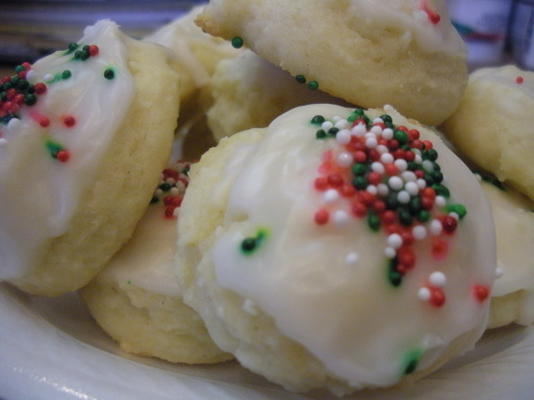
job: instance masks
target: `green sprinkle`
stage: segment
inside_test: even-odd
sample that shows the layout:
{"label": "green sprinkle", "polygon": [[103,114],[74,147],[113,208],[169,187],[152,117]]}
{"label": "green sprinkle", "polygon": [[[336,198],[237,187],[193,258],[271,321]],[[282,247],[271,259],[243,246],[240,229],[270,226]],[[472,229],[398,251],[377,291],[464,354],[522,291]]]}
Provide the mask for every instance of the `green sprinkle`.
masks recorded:
{"label": "green sprinkle", "polygon": [[339,129],[335,127],[333,127],[328,130],[328,134],[335,137],[339,131]]}
{"label": "green sprinkle", "polygon": [[436,170],[432,172],[431,175],[435,183],[439,183],[438,184],[442,182],[444,178],[442,173],[439,171]]}
{"label": "green sprinkle", "polygon": [[23,91],[29,88],[30,84],[29,83],[26,79],[22,79],[16,84],[17,88]]}
{"label": "green sprinkle", "polygon": [[59,151],[63,150],[64,149],[62,145],[50,139],[46,139],[45,145],[49,153],[52,158],[56,158]]}
{"label": "green sprinkle", "polygon": [[318,89],[319,88],[319,84],[318,82],[314,80],[315,81],[309,81],[307,85],[309,89],[314,90]]}
{"label": "green sprinkle", "polygon": [[115,72],[113,68],[107,68],[104,72],[104,74],[103,74],[106,79],[110,80],[114,79],[115,76]]}
{"label": "green sprinkle", "polygon": [[246,238],[242,241],[240,246],[241,252],[245,255],[249,255],[259,248],[264,241],[268,235],[268,231],[264,229],[259,229],[257,232],[255,237],[250,237]]}
{"label": "green sprinkle", "polygon": [[24,103],[29,106],[36,104],[37,100],[37,96],[33,94],[27,94],[24,98]]}
{"label": "green sprinkle", "polygon": [[357,116],[362,117],[364,114],[364,110],[361,108],[356,108],[353,112],[353,113],[359,115]]}
{"label": "green sprinkle", "polygon": [[367,165],[364,163],[357,163],[352,166],[352,170],[353,174],[357,175],[364,175],[367,170]]}
{"label": "green sprinkle", "polygon": [[319,139],[325,139],[327,137],[327,133],[322,129],[321,129],[316,132],[316,138]]}
{"label": "green sprinkle", "polygon": [[484,181],[492,184],[499,189],[503,191],[506,191],[506,188],[504,184],[496,178],[490,175],[484,175],[486,174],[482,175],[481,176],[482,180]]}
{"label": "green sprinkle", "polygon": [[296,74],[295,78],[297,82],[302,84],[306,83],[306,79],[304,75],[299,75],[301,74],[297,75]]}
{"label": "green sprinkle", "polygon": [[426,210],[421,210],[418,215],[417,218],[420,222],[426,222],[430,220],[430,216],[431,216],[430,212]]}
{"label": "green sprinkle", "polygon": [[354,187],[357,189],[362,190],[366,188],[368,183],[367,179],[363,176],[358,176],[354,178],[352,182]]}
{"label": "green sprinkle", "polygon": [[382,115],[379,117],[385,122],[383,123],[387,123],[391,124],[393,122],[391,116],[386,114]]}
{"label": "green sprinkle", "polygon": [[387,277],[389,282],[393,287],[397,287],[401,286],[403,278],[402,276],[396,269],[397,262],[398,262],[396,258],[395,258],[388,261],[387,270]]}
{"label": "green sprinkle", "polygon": [[437,160],[438,156],[438,154],[436,150],[434,149],[430,149],[423,152],[423,159],[428,159],[432,161],[433,161]]}
{"label": "green sprinkle", "polygon": [[64,70],[61,74],[61,79],[67,80],[68,79],[72,76],[72,74],[70,70]]}
{"label": "green sprinkle", "polygon": [[168,192],[172,187],[172,185],[166,182],[159,185],[159,189],[163,190],[164,192]]}
{"label": "green sprinkle", "polygon": [[374,213],[369,213],[367,220],[369,228],[374,231],[376,232],[379,231],[380,227],[380,219],[378,215]]}
{"label": "green sprinkle", "polygon": [[325,118],[321,115],[317,115],[312,118],[311,123],[317,125],[321,125],[324,121],[325,123]]}
{"label": "green sprinkle", "polygon": [[451,204],[446,206],[446,211],[448,212],[452,212],[456,213],[462,220],[467,214],[467,210],[465,206],[461,204]]}
{"label": "green sprinkle", "polygon": [[73,42],[72,42],[68,44],[68,48],[65,53],[65,55],[67,55],[72,53],[80,46],[77,43]]}
{"label": "green sprinkle", "polygon": [[448,198],[450,197],[450,193],[449,189],[445,186],[440,184],[435,184],[431,187],[435,190],[437,194],[443,196],[443,197]]}
{"label": "green sprinkle", "polygon": [[402,208],[398,210],[398,215],[400,223],[405,226],[410,226],[412,223],[413,219],[411,214],[410,211],[404,208]]}
{"label": "green sprinkle", "polygon": [[24,66],[20,65],[19,65],[15,67],[15,72],[17,73],[25,71],[25,70]]}
{"label": "green sprinkle", "polygon": [[150,201],[150,204],[154,204],[159,202],[159,198],[155,196],[153,196]]}
{"label": "green sprinkle", "polygon": [[412,197],[409,203],[409,209],[413,216],[414,215],[418,215],[418,214],[422,208],[422,204],[421,199],[419,196],[414,196],[416,197]]}
{"label": "green sprinkle", "polygon": [[357,120],[358,118],[359,120],[359,115],[358,115],[354,113],[352,113],[347,119],[347,121],[352,123],[353,122]]}
{"label": "green sprinkle", "polygon": [[131,285],[132,283],[130,279],[129,281],[128,279],[127,284]]}
{"label": "green sprinkle", "polygon": [[403,365],[402,371],[403,375],[408,375],[412,373],[416,370],[420,360],[423,354],[423,350],[421,349],[414,349],[407,353],[404,360]]}
{"label": "green sprinkle", "polygon": [[231,39],[231,43],[233,47],[237,49],[242,47],[244,43],[244,41],[241,37],[237,36]]}
{"label": "green sprinkle", "polygon": [[395,210],[398,208],[398,204],[397,195],[396,193],[389,193],[385,201],[387,209],[391,210]]}
{"label": "green sprinkle", "polygon": [[406,132],[399,130],[395,130],[394,133],[394,137],[401,145],[406,144],[409,140],[409,138]]}

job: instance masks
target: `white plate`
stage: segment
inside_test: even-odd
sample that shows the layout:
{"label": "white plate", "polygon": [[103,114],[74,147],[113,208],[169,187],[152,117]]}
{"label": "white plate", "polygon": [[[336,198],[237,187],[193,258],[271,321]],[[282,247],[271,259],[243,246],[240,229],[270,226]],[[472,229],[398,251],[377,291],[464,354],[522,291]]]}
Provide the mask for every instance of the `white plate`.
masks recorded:
{"label": "white plate", "polygon": [[[335,399],[324,392],[301,395],[289,393],[240,367],[234,362],[208,367],[191,367],[170,364],[153,359],[133,357],[122,352],[94,323],[75,294],[55,299],[45,299],[25,295],[4,284],[0,284],[0,398],[4,400],[119,400],[123,399],[178,400],[274,400]],[[534,400],[534,328],[514,327],[488,332],[475,350],[447,365],[443,369],[409,388],[384,391],[365,391],[344,399],[348,400],[398,400],[405,399],[422,400],[473,399],[496,400]]]}

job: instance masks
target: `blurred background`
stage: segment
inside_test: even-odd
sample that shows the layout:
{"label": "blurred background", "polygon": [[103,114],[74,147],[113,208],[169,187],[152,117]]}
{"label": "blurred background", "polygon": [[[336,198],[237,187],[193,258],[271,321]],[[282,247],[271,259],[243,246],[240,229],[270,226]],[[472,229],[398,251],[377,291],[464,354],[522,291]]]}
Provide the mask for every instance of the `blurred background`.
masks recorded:
{"label": "blurred background", "polygon": [[[182,1],[178,0],[106,0],[0,0],[0,69],[4,69],[24,61],[30,62],[59,48],[64,48],[67,43],[80,37],[83,27],[103,18],[110,18],[118,22],[126,32],[135,37],[141,37],[185,12],[195,5],[204,2],[199,0]],[[453,22],[468,44],[469,52],[469,63],[471,68],[514,62],[525,68],[534,70],[534,0],[447,0]]]}

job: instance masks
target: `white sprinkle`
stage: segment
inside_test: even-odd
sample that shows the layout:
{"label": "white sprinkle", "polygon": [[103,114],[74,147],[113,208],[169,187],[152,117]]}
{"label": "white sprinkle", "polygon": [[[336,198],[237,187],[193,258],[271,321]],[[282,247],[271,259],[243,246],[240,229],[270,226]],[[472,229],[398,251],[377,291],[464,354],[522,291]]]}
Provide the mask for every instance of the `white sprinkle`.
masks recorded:
{"label": "white sprinkle", "polygon": [[422,157],[419,155],[417,153],[414,159],[414,162],[419,164],[422,163]]}
{"label": "white sprinkle", "polygon": [[429,278],[429,281],[433,286],[440,287],[440,288],[445,286],[447,282],[447,278],[446,278],[445,274],[439,271],[432,272]]}
{"label": "white sprinkle", "polygon": [[16,127],[20,126],[21,122],[18,118],[11,118],[8,123],[7,126],[8,129],[11,130],[16,129]]}
{"label": "white sprinkle", "polygon": [[178,207],[174,209],[173,214],[174,217],[178,217],[179,216],[180,208],[181,207]]}
{"label": "white sprinkle", "polygon": [[163,195],[163,191],[162,189],[158,189],[155,191],[155,195],[158,197],[162,196]]}
{"label": "white sprinkle", "polygon": [[26,80],[30,81],[34,75],[35,74],[33,70],[28,70],[26,73]]}
{"label": "white sprinkle", "polygon": [[174,187],[173,186],[170,190],[170,194],[176,196],[177,194],[178,196],[180,192],[179,192],[178,188]]}
{"label": "white sprinkle", "polygon": [[341,130],[341,129],[345,129],[349,126],[349,122],[343,118],[335,123],[335,127]]}
{"label": "white sprinkle", "polygon": [[376,138],[369,138],[367,139],[366,140],[366,147],[371,148],[375,148],[378,144]]}
{"label": "white sprinkle", "polygon": [[380,126],[376,125],[371,128],[371,132],[378,135],[382,133],[382,128]]}
{"label": "white sprinkle", "polygon": [[446,205],[446,201],[445,197],[441,196],[436,196],[435,201],[436,206],[440,207],[444,207]]}
{"label": "white sprinkle", "polygon": [[482,176],[480,174],[476,173],[474,174],[476,178],[480,183],[482,180]]}
{"label": "white sprinkle", "polygon": [[383,183],[381,183],[377,185],[378,193],[381,197],[386,197],[389,193],[389,189],[387,185]]}
{"label": "white sprinkle", "polygon": [[405,190],[401,190],[397,195],[397,200],[402,204],[406,204],[410,202],[410,194]]}
{"label": "white sprinkle", "polygon": [[499,267],[497,267],[495,271],[495,275],[497,279],[502,277],[504,275],[504,271],[503,268]]}
{"label": "white sprinkle", "polygon": [[421,156],[422,154],[420,150],[416,148],[412,148],[411,151],[412,151],[417,155]]}
{"label": "white sprinkle", "polygon": [[426,186],[426,181],[424,179],[420,178],[419,180],[418,178],[416,182],[420,190],[424,189]]}
{"label": "white sprinkle", "polygon": [[358,262],[359,258],[359,257],[358,253],[354,252],[349,252],[351,253],[348,253],[345,259],[345,262],[348,264],[355,264]]}
{"label": "white sprinkle", "polygon": [[339,144],[344,145],[348,144],[350,142],[351,138],[351,134],[349,130],[345,129],[343,129],[338,132],[336,136],[336,140]]}
{"label": "white sprinkle", "polygon": [[412,233],[413,235],[416,240],[421,240],[425,239],[427,235],[427,231],[425,227],[421,225],[417,225],[412,229]]}
{"label": "white sprinkle", "polygon": [[430,300],[431,296],[430,290],[429,289],[425,287],[421,287],[418,291],[417,295],[420,300],[425,302]]}
{"label": "white sprinkle", "polygon": [[326,121],[322,123],[321,128],[326,131],[327,131],[333,127],[333,123],[329,121]]}
{"label": "white sprinkle", "polygon": [[414,172],[410,171],[403,171],[401,174],[402,179],[406,182],[415,182],[417,178]]}
{"label": "white sprinkle", "polygon": [[394,233],[390,235],[389,235],[387,239],[388,246],[393,248],[396,249],[400,248],[401,247],[403,242],[402,237],[398,234]]}
{"label": "white sprinkle", "polygon": [[413,18],[418,20],[421,22],[429,22],[428,16],[426,12],[422,10],[414,10],[412,14]]}
{"label": "white sprinkle", "polygon": [[419,188],[416,182],[410,181],[405,184],[405,189],[410,195],[411,196],[416,196],[419,192]]}
{"label": "white sprinkle", "polygon": [[391,128],[387,128],[382,131],[382,138],[389,140],[393,138],[394,134],[393,130]]}
{"label": "white sprinkle", "polygon": [[342,120],[342,117],[335,115],[337,116],[333,116],[332,119],[334,122],[335,123],[336,123],[341,120]]}
{"label": "white sprinkle", "polygon": [[333,189],[328,189],[323,195],[323,201],[326,203],[331,203],[335,201],[339,198],[339,194],[337,190]]}
{"label": "white sprinkle", "polygon": [[401,178],[396,176],[394,176],[389,178],[388,183],[389,187],[394,190],[401,190],[403,187],[403,182]]}
{"label": "white sprinkle", "polygon": [[377,187],[373,185],[369,185],[368,187],[367,185],[366,191],[373,195],[377,195],[378,191]]}
{"label": "white sprinkle", "polygon": [[428,160],[424,160],[422,163],[423,168],[428,172],[432,172],[434,170],[434,166],[432,162],[433,161]]}
{"label": "white sprinkle", "polygon": [[431,234],[435,236],[437,236],[441,234],[442,230],[442,225],[440,221],[436,219],[433,219],[430,223],[429,229]]}
{"label": "white sprinkle", "polygon": [[391,153],[385,153],[381,155],[380,159],[382,163],[386,164],[393,163],[394,159]]}
{"label": "white sprinkle", "polygon": [[0,138],[0,147],[2,147],[6,146],[8,142],[7,141],[5,138]]}
{"label": "white sprinkle", "polygon": [[379,154],[383,154],[388,152],[389,151],[387,147],[388,146],[382,145],[378,145],[376,149],[379,153]]}
{"label": "white sprinkle", "polygon": [[249,299],[245,299],[244,303],[243,301],[242,309],[246,312],[251,315],[257,315],[258,313],[255,303],[251,300]]}
{"label": "white sprinkle", "polygon": [[369,132],[364,135],[365,139],[374,138],[372,139],[377,139],[376,133],[375,135],[373,132]]}
{"label": "white sprinkle", "polygon": [[359,123],[359,124],[352,128],[352,133],[356,135],[357,136],[361,136],[366,133],[366,128],[364,124],[363,123]]}
{"label": "white sprinkle", "polygon": [[390,247],[386,247],[384,251],[385,256],[388,258],[394,258],[396,255],[396,250],[394,248]]}
{"label": "white sprinkle", "polygon": [[372,171],[376,172],[380,174],[384,174],[385,170],[385,169],[382,163],[378,162],[373,162],[371,165],[371,167]]}
{"label": "white sprinkle", "polygon": [[339,226],[345,225],[349,220],[349,216],[346,211],[340,210],[338,210],[333,213],[332,217],[333,223]]}
{"label": "white sprinkle", "polygon": [[384,122],[382,118],[378,117],[377,117],[373,119],[373,124],[383,123]]}
{"label": "white sprinkle", "polygon": [[406,170],[408,166],[406,160],[402,159],[398,159],[394,161],[394,165],[401,171],[405,171]]}
{"label": "white sprinkle", "polygon": [[455,212],[450,212],[448,215],[452,217],[458,221],[460,219],[459,215]]}
{"label": "white sprinkle", "polygon": [[44,75],[43,80],[45,81],[49,81],[53,79],[55,77],[52,74],[48,73]]}
{"label": "white sprinkle", "polygon": [[338,154],[336,158],[336,162],[339,166],[344,167],[349,167],[353,162],[353,157],[350,153],[346,152],[341,152],[343,153]]}

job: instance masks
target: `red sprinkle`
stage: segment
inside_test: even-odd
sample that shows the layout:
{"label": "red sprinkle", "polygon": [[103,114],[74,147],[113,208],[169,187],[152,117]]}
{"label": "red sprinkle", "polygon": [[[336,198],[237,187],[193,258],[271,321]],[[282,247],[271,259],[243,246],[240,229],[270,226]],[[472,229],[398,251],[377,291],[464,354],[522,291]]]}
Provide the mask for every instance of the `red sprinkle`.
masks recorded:
{"label": "red sprinkle", "polygon": [[98,55],[99,51],[99,50],[98,46],[94,45],[89,45],[89,52],[90,56],[94,56]]}
{"label": "red sprinkle", "polygon": [[339,191],[342,196],[345,197],[352,197],[356,195],[356,190],[353,185],[347,184],[343,184]]}
{"label": "red sprinkle", "polygon": [[320,225],[324,225],[328,223],[330,216],[329,212],[323,208],[315,213],[315,217],[314,217],[316,224]]}
{"label": "red sprinkle", "polygon": [[431,295],[430,300],[430,302],[433,306],[438,307],[442,307],[445,303],[446,302],[446,298],[444,292],[439,288],[438,288],[432,287],[434,288],[430,288]]}
{"label": "red sprinkle", "polygon": [[516,83],[519,84],[523,84],[524,82],[524,78],[521,76],[517,76],[516,79]]}
{"label": "red sprinkle", "polygon": [[[328,186],[328,182],[326,177],[319,177],[315,179],[314,183],[314,187],[319,191],[323,191],[327,190]],[[177,178],[176,176],[175,180]]]}
{"label": "red sprinkle", "polygon": [[415,266],[416,258],[414,251],[407,247],[402,247],[397,251],[397,255],[399,263],[404,265],[407,269],[411,269]]}
{"label": "red sprinkle", "polygon": [[45,83],[39,82],[34,85],[35,92],[38,94],[43,94],[47,91],[47,87]]}
{"label": "red sprinkle", "polygon": [[454,217],[450,216],[445,216],[447,217],[444,217],[442,222],[443,230],[448,234],[453,234],[457,227],[457,221]]}
{"label": "red sprinkle", "polygon": [[165,208],[165,217],[168,218],[174,218],[174,212],[176,208],[177,207],[171,206],[169,206]]}
{"label": "red sprinkle", "polygon": [[[50,121],[49,118],[45,117],[46,116],[42,116],[38,118],[39,125],[44,128],[48,127],[50,125]],[[59,157],[59,152],[58,154],[58,159]]]}
{"label": "red sprinkle", "polygon": [[69,115],[63,118],[63,123],[68,127],[73,127],[76,123],[76,121],[74,117]]}
{"label": "red sprinkle", "polygon": [[339,187],[343,185],[343,179],[340,174],[332,173],[334,174],[329,174],[327,178],[328,184],[333,187]]}
{"label": "red sprinkle", "polygon": [[476,299],[481,303],[485,301],[488,297],[490,292],[488,287],[487,286],[479,285],[475,285],[473,288],[473,292]]}
{"label": "red sprinkle", "polygon": [[444,259],[448,251],[448,244],[445,240],[438,238],[436,239],[435,239],[432,245],[432,254],[435,259],[440,260]]}
{"label": "red sprinkle", "polygon": [[363,217],[367,214],[367,208],[363,203],[359,202],[354,202],[352,205],[351,209],[354,216],[362,218]]}
{"label": "red sprinkle", "polygon": [[70,160],[70,153],[66,150],[61,150],[56,154],[56,158],[61,162],[64,163]]}

